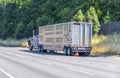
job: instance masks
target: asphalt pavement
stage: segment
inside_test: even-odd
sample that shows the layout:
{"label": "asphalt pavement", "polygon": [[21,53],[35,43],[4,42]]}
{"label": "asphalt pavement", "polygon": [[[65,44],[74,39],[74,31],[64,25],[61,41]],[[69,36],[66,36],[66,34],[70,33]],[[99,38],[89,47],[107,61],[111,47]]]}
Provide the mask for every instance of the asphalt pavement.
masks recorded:
{"label": "asphalt pavement", "polygon": [[67,56],[60,54],[51,53],[43,52],[32,52],[27,49],[28,48],[12,47],[0,47],[0,78],[120,78],[120,60],[115,60],[110,58],[102,57],[94,57],[90,56],[86,57],[82,56],[77,57],[71,56]]}

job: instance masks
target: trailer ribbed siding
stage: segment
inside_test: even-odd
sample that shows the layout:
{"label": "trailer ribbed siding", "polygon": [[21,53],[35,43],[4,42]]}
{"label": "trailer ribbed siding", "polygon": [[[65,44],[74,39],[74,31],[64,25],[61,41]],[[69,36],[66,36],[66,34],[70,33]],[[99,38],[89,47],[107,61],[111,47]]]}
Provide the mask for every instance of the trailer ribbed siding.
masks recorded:
{"label": "trailer ribbed siding", "polygon": [[92,25],[91,23],[81,22],[66,22],[68,23],[63,23],[50,25],[42,26],[39,27],[40,45],[42,45],[44,46],[44,49],[59,51],[63,51],[63,49],[66,45],[67,48],[68,46],[72,48],[73,52],[82,52],[80,51],[84,52],[84,51],[88,52],[87,48],[88,49],[92,47],[91,45],[92,37]]}

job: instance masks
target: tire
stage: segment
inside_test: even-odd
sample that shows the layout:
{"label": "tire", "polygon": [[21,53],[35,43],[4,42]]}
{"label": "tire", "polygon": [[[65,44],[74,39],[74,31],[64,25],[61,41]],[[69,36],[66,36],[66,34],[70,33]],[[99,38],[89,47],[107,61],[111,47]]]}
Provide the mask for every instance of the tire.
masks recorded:
{"label": "tire", "polygon": [[29,39],[28,41],[28,45],[31,45],[31,41]]}
{"label": "tire", "polygon": [[44,50],[43,46],[41,44],[40,48],[40,52],[43,52]]}
{"label": "tire", "polygon": [[38,50],[40,53],[41,51],[41,45],[39,45]]}
{"label": "tire", "polygon": [[72,51],[71,47],[68,47],[67,51],[67,55],[70,56],[72,55]]}
{"label": "tire", "polygon": [[64,46],[63,51],[64,55],[67,55],[67,48],[68,47]]}
{"label": "tire", "polygon": [[32,51],[33,49],[33,45],[29,45],[29,50]]}

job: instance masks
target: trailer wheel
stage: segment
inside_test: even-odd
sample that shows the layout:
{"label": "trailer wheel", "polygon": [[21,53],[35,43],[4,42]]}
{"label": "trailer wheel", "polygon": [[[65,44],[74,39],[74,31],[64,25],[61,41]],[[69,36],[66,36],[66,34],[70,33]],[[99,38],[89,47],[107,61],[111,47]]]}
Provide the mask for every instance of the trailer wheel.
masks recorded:
{"label": "trailer wheel", "polygon": [[67,47],[65,45],[63,49],[64,55],[67,55]]}
{"label": "trailer wheel", "polygon": [[68,56],[71,56],[72,54],[72,50],[70,46],[68,46],[67,53]]}
{"label": "trailer wheel", "polygon": [[29,45],[29,50],[32,51],[33,49],[33,45]]}

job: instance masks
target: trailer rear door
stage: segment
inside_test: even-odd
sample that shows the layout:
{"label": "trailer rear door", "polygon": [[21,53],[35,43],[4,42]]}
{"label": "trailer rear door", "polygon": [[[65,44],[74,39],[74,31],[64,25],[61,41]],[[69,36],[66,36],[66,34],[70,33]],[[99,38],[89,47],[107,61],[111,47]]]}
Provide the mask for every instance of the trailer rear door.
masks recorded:
{"label": "trailer rear door", "polygon": [[80,41],[81,39],[80,43],[81,41],[80,45],[83,47],[91,47],[92,33],[92,24],[90,23],[81,23],[80,28]]}
{"label": "trailer rear door", "polygon": [[72,46],[75,46],[73,47],[81,45],[80,44],[80,23],[79,22],[77,23],[73,23],[71,29],[72,27],[71,31],[72,29]]}
{"label": "trailer rear door", "polygon": [[73,23],[72,28],[72,46],[73,46],[76,47],[74,46],[85,47],[91,47],[92,33],[92,24],[91,23],[87,23],[83,22],[81,23]]}

